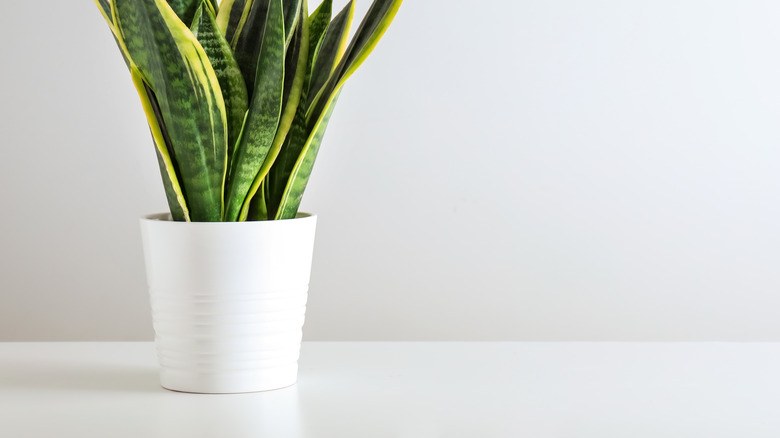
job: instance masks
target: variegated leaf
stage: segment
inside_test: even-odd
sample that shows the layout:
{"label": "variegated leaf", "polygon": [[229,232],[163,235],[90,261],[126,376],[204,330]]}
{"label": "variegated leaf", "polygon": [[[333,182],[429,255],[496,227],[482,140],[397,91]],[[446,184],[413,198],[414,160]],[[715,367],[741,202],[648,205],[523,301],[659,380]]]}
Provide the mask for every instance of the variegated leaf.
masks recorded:
{"label": "variegated leaf", "polygon": [[144,79],[136,66],[132,64],[119,31],[114,22],[111,2],[107,0],[95,0],[111,31],[129,70],[146,115],[155,146],[156,154],[170,211],[174,221],[190,221],[189,214],[186,203],[170,153],[172,152],[169,140],[156,97]]}
{"label": "variegated leaf", "polygon": [[111,10],[110,0],[95,0],[96,5],[98,6],[102,14],[106,20],[109,24],[109,25],[113,27],[113,22]]}
{"label": "variegated leaf", "polygon": [[219,7],[219,11],[217,15],[217,23],[218,27],[233,48],[236,34],[240,32],[253,0],[223,0]]}
{"label": "variegated leaf", "polygon": [[345,82],[365,60],[391,23],[401,4],[402,0],[375,0],[364,18],[346,52],[326,82],[313,100],[307,111],[306,124],[309,134],[300,154],[291,171],[275,213],[275,219],[294,218],[298,209],[326,128],[340,91]]}
{"label": "variegated leaf", "polygon": [[285,189],[282,200],[275,213],[274,219],[291,219],[296,217],[302,198],[304,192],[307,185],[326,129],[340,92],[338,90],[330,101],[322,116],[315,125],[310,135],[307,139],[302,152],[294,166],[293,171],[288,180],[288,184]]}
{"label": "variegated leaf", "polygon": [[324,85],[313,99],[307,111],[307,119],[310,127],[314,125],[329,105],[333,95],[342,87],[344,83],[362,64],[375,47],[393,20],[403,0],[374,0],[366,15],[357,30],[344,55]]}
{"label": "variegated leaf", "polygon": [[190,217],[174,163],[170,155],[171,148],[169,136],[165,127],[161,111],[155,95],[138,70],[135,66],[131,66],[131,77],[138,93],[146,116],[155,145],[156,154],[172,219],[176,221],[189,221]]}
{"label": "variegated leaf", "polygon": [[266,202],[267,189],[265,189],[266,185],[266,181],[264,180],[259,189],[251,201],[248,215],[246,219],[248,221],[261,221],[269,219]]}
{"label": "variegated leaf", "polygon": [[[248,3],[244,11],[245,15],[232,38],[231,45],[245,81],[249,95],[252,96],[258,76],[258,68],[260,52],[266,37],[265,27],[268,19],[270,5],[278,0],[255,0]],[[284,35],[284,25],[282,20],[282,34]]]}
{"label": "variegated leaf", "polygon": [[228,147],[227,154],[229,162],[241,131],[248,105],[248,97],[246,87],[240,70],[228,43],[217,28],[215,19],[206,0],[204,0],[193,19],[192,32],[204,49],[213,68],[219,82],[225,104],[228,130]]}
{"label": "variegated leaf", "polygon": [[173,161],[178,168],[179,181],[192,221],[220,221],[222,217],[227,141],[226,112],[217,77],[201,45],[164,0],[114,0],[115,4],[114,18],[130,57],[156,96],[162,118],[170,140]]}
{"label": "variegated leaf", "polygon": [[119,48],[126,65],[130,70],[131,66],[131,62],[128,56],[126,48],[120,36],[119,31],[114,22],[110,0],[95,0],[95,2],[108,25],[111,31],[118,48]]}
{"label": "variegated leaf", "polygon": [[314,59],[314,63],[312,68],[311,79],[308,90],[308,95],[311,99],[315,98],[326,82],[342,57],[345,51],[350,29],[354,14],[354,2],[350,1],[336,16],[327,28],[321,44]]}
{"label": "variegated leaf", "polygon": [[[309,23],[309,32],[310,36],[309,43],[309,48],[307,64],[307,74],[304,83],[304,93],[308,92],[315,57],[318,52],[323,40],[325,34],[331,20],[332,10],[332,0],[324,0],[316,10],[311,15],[308,19]],[[301,100],[305,102],[305,97]]]}
{"label": "variegated leaf", "polygon": [[[286,40],[285,41],[285,47],[288,47],[294,35],[296,27],[297,27],[300,21],[301,14],[302,0],[283,0],[284,14],[284,20]],[[307,14],[302,15],[306,16]]]}
{"label": "variegated leaf", "polygon": [[[246,121],[232,160],[227,188],[225,221],[238,221],[248,193],[272,145],[278,127],[282,106],[282,97],[284,84],[285,42],[283,12],[281,0],[269,0],[268,5],[267,22],[262,22],[261,46],[258,53],[257,76],[262,78],[254,89],[251,99]],[[245,25],[243,33],[248,29]]]}
{"label": "variegated leaf", "polygon": [[259,198],[257,202],[263,202],[263,209],[255,207],[254,211],[268,212],[264,197],[256,195],[261,184],[275,164],[295,118],[302,94],[304,82],[306,76],[309,45],[309,22],[305,18],[308,14],[306,1],[304,0],[300,11],[299,24],[296,28],[295,35],[286,53],[285,70],[285,81],[283,97],[284,106],[277,131],[268,154],[249,191],[240,217],[256,221],[258,217],[247,216],[252,209],[251,201],[255,198]]}
{"label": "variegated leaf", "polygon": [[303,149],[309,133],[307,129],[305,116],[306,110],[306,103],[314,60],[315,53],[320,45],[330,22],[332,10],[332,0],[324,0],[308,19],[310,37],[305,76],[298,107],[278,157],[269,171],[264,183],[264,194],[265,210],[269,217],[273,217],[282,198],[287,182],[295,164]]}
{"label": "variegated leaf", "polygon": [[[183,23],[189,27],[198,8],[200,6],[201,0],[167,0],[167,1],[173,10]],[[121,1],[123,0],[116,0]]]}

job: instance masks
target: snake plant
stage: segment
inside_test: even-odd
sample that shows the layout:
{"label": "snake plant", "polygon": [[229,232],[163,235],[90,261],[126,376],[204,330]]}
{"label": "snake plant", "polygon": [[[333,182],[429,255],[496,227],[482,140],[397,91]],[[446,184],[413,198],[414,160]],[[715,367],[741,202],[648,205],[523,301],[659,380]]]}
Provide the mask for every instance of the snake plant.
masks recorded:
{"label": "snake plant", "polygon": [[218,5],[216,0],[94,0],[106,20],[127,65],[148,120],[172,218],[177,221],[205,222],[286,219],[295,218],[325,131],[343,84],[368,57],[392,21],[403,0],[375,0],[348,45],[347,41],[354,12],[353,0],[332,18],[332,0],[325,0],[309,15],[306,0],[223,0]]}

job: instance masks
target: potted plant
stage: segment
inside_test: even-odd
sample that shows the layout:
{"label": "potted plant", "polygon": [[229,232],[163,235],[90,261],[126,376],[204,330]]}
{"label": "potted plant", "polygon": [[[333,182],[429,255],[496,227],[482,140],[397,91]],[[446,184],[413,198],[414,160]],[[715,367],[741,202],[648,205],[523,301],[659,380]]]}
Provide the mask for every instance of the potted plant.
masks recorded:
{"label": "potted plant", "polygon": [[149,123],[170,212],[143,217],[141,225],[162,385],[169,389],[190,392],[221,393],[261,391],[295,384],[317,216],[297,212],[324,133],[342,86],[368,56],[393,20],[402,0],[375,0],[348,45],[347,40],[355,8],[352,0],[332,18],[332,0],[325,0],[310,14],[305,0],[201,0],[96,0],[128,67]]}

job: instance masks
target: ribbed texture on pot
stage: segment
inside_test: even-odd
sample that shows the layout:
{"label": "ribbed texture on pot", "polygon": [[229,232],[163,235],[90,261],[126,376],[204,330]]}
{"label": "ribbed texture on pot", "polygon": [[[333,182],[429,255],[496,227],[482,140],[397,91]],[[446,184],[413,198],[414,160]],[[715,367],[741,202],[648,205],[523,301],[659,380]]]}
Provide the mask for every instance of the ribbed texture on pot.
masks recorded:
{"label": "ribbed texture on pot", "polygon": [[295,383],[305,314],[316,221],[316,216],[307,216],[291,220],[244,223],[174,223],[156,215],[142,220],[141,224],[156,343],[161,370],[161,385],[176,391],[207,393],[232,393],[261,391],[285,387]]}
{"label": "ribbed texture on pot", "polygon": [[190,392],[244,392],[268,390],[295,384],[306,305],[308,285],[292,289],[242,294],[219,293],[194,295],[187,297],[163,291],[152,291],[151,296],[157,350],[161,371],[162,385],[167,388]]}

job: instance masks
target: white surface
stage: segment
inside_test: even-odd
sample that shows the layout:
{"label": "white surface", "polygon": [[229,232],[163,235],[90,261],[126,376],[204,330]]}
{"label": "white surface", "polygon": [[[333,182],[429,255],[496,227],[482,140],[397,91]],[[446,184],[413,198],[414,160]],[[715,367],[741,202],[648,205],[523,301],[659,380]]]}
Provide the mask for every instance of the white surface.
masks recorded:
{"label": "white surface", "polygon": [[62,438],[122,437],[199,438],[227,437],[340,438],[592,438],[732,438],[736,437],[775,438],[780,434],[780,373],[780,344],[664,343],[304,343],[298,385],[265,393],[226,395],[198,395],[167,391],[158,386],[153,347],[151,343],[21,343],[0,345],[0,436],[19,438],[57,437]]}
{"label": "white surface", "polygon": [[158,356],[162,369],[162,386],[173,390],[204,393],[241,393],[282,388],[295,383],[307,301],[317,217],[307,214],[291,220],[232,223],[190,223],[174,222],[160,214],[140,220]]}
{"label": "white surface", "polygon": [[[320,215],[305,338],[311,340],[780,340],[780,226],[780,2],[764,0],[590,0],[406,0],[385,38],[344,89],[326,135],[303,207]],[[0,58],[7,67],[0,71],[0,130],[3,134],[0,171],[0,340],[152,340],[152,333],[137,224],[137,217],[166,208],[152,142],[133,86],[115,44],[92,1],[6,2],[0,15]],[[357,0],[356,20],[371,1]]]}

